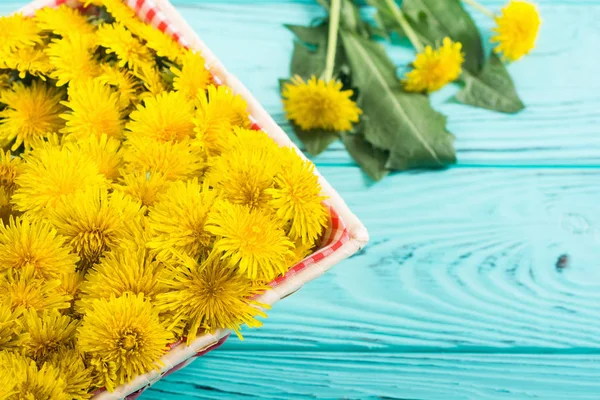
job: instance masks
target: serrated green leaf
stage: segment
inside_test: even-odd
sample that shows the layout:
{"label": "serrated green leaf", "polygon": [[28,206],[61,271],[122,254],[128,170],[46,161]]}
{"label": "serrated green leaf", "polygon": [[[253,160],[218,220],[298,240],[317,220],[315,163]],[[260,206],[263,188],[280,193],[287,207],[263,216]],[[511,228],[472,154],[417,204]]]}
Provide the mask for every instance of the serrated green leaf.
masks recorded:
{"label": "serrated green leaf", "polygon": [[300,42],[311,45],[318,45],[327,40],[328,28],[327,23],[323,23],[317,26],[309,26],[291,25],[287,24],[283,25],[294,34]]}
{"label": "serrated green leaf", "polygon": [[342,32],[341,35],[348,60],[352,69],[353,85],[358,87],[360,92],[358,104],[363,111],[364,138],[377,148],[389,150],[391,155],[386,164],[387,169],[402,170],[423,167],[443,167],[456,161],[453,145],[454,137],[445,128],[446,120],[444,116],[432,109],[427,98],[422,95],[403,92],[397,76],[395,67],[380,44],[366,40],[351,32]]}
{"label": "serrated green leaf", "polygon": [[327,149],[329,145],[339,139],[339,135],[337,132],[315,129],[309,131],[305,131],[297,125],[292,123],[293,128],[295,133],[305,146],[306,150],[310,155],[314,156],[318,155]]}
{"label": "serrated green leaf", "polygon": [[312,51],[300,43],[295,42],[294,45],[294,49],[292,57],[290,69],[292,76],[298,75],[305,79],[309,78],[313,75],[319,76],[325,67],[325,61],[326,57],[325,53],[318,48],[314,51]]}
{"label": "serrated green leaf", "polygon": [[361,134],[342,134],[342,140],[348,152],[365,173],[373,180],[378,181],[385,177],[390,171],[384,167],[389,157],[389,152],[382,150],[376,148],[366,141]]}
{"label": "serrated green leaf", "polygon": [[448,36],[454,41],[462,43],[465,56],[464,68],[473,73],[479,72],[484,62],[484,52],[479,32],[473,20],[463,7],[460,0],[402,0],[402,10],[422,39],[424,38],[426,43],[434,46],[440,43],[444,37]]}
{"label": "serrated green leaf", "polygon": [[523,110],[524,106],[517,93],[513,82],[505,65],[496,54],[492,53],[487,62],[479,74],[474,75],[465,72],[463,76],[466,86],[456,94],[457,100],[465,104],[506,113],[513,113]]}

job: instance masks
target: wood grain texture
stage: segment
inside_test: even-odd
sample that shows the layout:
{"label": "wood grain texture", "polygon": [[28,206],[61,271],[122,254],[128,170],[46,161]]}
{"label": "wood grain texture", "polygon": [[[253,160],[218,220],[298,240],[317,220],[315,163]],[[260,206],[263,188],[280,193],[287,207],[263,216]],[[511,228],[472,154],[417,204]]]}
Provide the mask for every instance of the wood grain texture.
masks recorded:
{"label": "wood grain texture", "polygon": [[179,373],[158,383],[143,398],[148,400],[195,399],[241,399],[250,398],[273,399],[449,399],[495,400],[502,399],[597,399],[600,392],[600,355],[448,354],[412,353],[266,352],[219,351],[206,356]]}

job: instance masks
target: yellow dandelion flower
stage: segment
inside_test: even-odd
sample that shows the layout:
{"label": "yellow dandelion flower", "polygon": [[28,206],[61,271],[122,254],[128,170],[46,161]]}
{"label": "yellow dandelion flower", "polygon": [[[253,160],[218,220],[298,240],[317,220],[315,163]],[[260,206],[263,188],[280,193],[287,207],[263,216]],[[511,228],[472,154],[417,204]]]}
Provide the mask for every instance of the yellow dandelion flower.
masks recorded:
{"label": "yellow dandelion flower", "polygon": [[462,52],[462,44],[451,40],[447,37],[443,39],[442,46],[435,50],[431,46],[427,46],[423,52],[417,54],[415,61],[412,63],[413,69],[406,74],[402,82],[406,91],[413,92],[435,92],[454,80],[458,79],[462,71],[462,65],[464,61],[464,56]]}
{"label": "yellow dandelion flower", "polygon": [[259,279],[265,281],[270,281],[287,270],[285,263],[286,258],[292,253],[293,245],[280,227],[279,223],[271,214],[259,209],[253,210],[245,206],[233,204],[226,201],[217,201],[209,215],[204,228],[217,237],[213,246],[214,252],[213,256],[226,260],[230,267],[237,267],[240,273],[247,276],[251,279]]}
{"label": "yellow dandelion flower", "polygon": [[19,13],[14,15],[0,17],[0,52],[5,53],[10,52],[16,49],[43,43],[43,39],[39,34],[39,30],[34,20]]}
{"label": "yellow dandelion flower", "polygon": [[138,105],[137,109],[130,114],[131,122],[127,123],[128,137],[147,138],[162,142],[177,141],[181,141],[191,137],[194,131],[193,116],[193,104],[185,99],[180,93],[174,92],[166,92],[154,97],[149,97],[144,100],[144,105]]}
{"label": "yellow dandelion flower", "polygon": [[28,337],[27,333],[23,332],[23,327],[20,318],[24,310],[21,307],[13,308],[7,298],[2,300],[0,300],[0,350],[14,350],[27,341]]}
{"label": "yellow dandelion flower", "polygon": [[182,68],[172,67],[171,70],[175,76],[173,82],[174,89],[184,94],[188,99],[193,100],[197,95],[199,91],[203,92],[210,83],[212,78],[210,72],[206,69],[205,60],[198,52],[187,51],[182,58]]}
{"label": "yellow dandelion flower", "polygon": [[169,258],[173,250],[187,254],[192,257],[196,257],[207,254],[213,237],[205,228],[207,218],[216,197],[215,192],[207,187],[202,185],[196,180],[191,180],[186,183],[176,182],[162,195],[154,206],[149,209],[149,223],[152,233],[152,239],[148,242],[148,247],[156,250],[160,258]]}
{"label": "yellow dandelion flower", "polygon": [[0,272],[10,269],[17,271],[31,267],[35,270],[35,275],[44,278],[59,278],[64,274],[74,272],[78,258],[75,254],[71,254],[69,250],[65,245],[65,238],[57,234],[56,230],[50,227],[47,223],[40,221],[34,222],[27,218],[10,218],[9,224],[0,226]]}
{"label": "yellow dandelion flower", "polygon": [[58,310],[45,311],[39,314],[34,309],[30,309],[23,315],[23,322],[25,330],[29,335],[29,338],[25,344],[24,349],[24,354],[38,361],[44,360],[46,356],[56,351],[63,345],[72,345],[75,337],[75,332],[78,325],[78,321],[60,313]]}
{"label": "yellow dandelion flower", "polygon": [[109,86],[97,80],[88,80],[87,82],[69,86],[69,100],[61,103],[71,109],[71,113],[60,115],[66,122],[66,126],[61,130],[70,140],[75,139],[86,139],[93,135],[99,138],[104,134],[117,139],[121,138],[123,130],[122,112],[118,94],[112,91]]}
{"label": "yellow dandelion flower", "polygon": [[232,128],[236,126],[244,128],[249,128],[251,124],[249,117],[248,108],[247,104],[241,96],[233,94],[230,89],[225,86],[219,86],[209,85],[206,91],[197,91],[196,104],[198,108],[194,120],[196,136],[199,142],[205,149],[209,155],[218,155],[226,147],[227,139],[231,134]]}
{"label": "yellow dandelion flower", "polygon": [[250,327],[258,327],[263,324],[255,317],[266,317],[265,313],[258,307],[268,307],[251,298],[265,291],[269,287],[253,285],[252,281],[245,276],[237,274],[235,270],[225,267],[217,260],[201,265],[188,256],[182,256],[178,262],[169,266],[163,282],[168,291],[157,296],[157,308],[169,314],[173,326],[182,323],[184,327],[184,333],[187,337],[187,344],[192,343],[196,338],[199,331],[213,332],[218,329],[232,329],[240,336],[241,325],[245,324]]}
{"label": "yellow dandelion flower", "polygon": [[119,297],[125,293],[142,294],[149,300],[153,300],[157,294],[162,293],[164,290],[158,279],[162,272],[164,265],[149,255],[147,249],[132,249],[134,250],[122,249],[107,253],[104,258],[87,273],[86,278],[81,287],[81,299],[76,305],[78,310],[83,313],[90,309],[94,300],[102,298],[108,299],[112,296]]}
{"label": "yellow dandelion flower", "polygon": [[48,363],[44,363],[40,369],[34,361],[22,355],[5,351],[0,352],[0,383],[7,383],[9,384],[0,386],[0,398],[10,400],[33,399],[38,400],[70,400],[69,394],[65,393],[66,383],[62,378],[58,369]]}
{"label": "yellow dandelion flower", "polygon": [[97,32],[98,42],[101,46],[105,48],[108,54],[115,54],[119,60],[118,66],[123,68],[127,66],[131,69],[136,70],[154,63],[153,59],[151,54],[147,47],[143,46],[141,42],[128,31],[124,25],[118,22],[113,24],[103,24],[99,27]]}
{"label": "yellow dandelion flower", "polygon": [[47,362],[59,370],[59,375],[64,381],[66,386],[64,392],[69,395],[69,398],[75,400],[86,400],[90,398],[89,390],[92,383],[91,369],[86,368],[82,354],[77,349],[63,346],[48,357]]}
{"label": "yellow dandelion flower", "polygon": [[285,264],[289,267],[291,267],[303,260],[314,252],[316,246],[315,242],[308,242],[304,243],[298,239],[294,241],[295,248],[293,250],[293,254],[288,257]]}
{"label": "yellow dandelion flower", "polygon": [[163,143],[153,140],[141,138],[128,140],[124,150],[124,156],[127,172],[156,173],[161,173],[167,180],[183,180],[201,175],[204,166],[204,162],[197,149],[192,146],[189,141],[174,143],[171,142]]}
{"label": "yellow dandelion flower", "polygon": [[108,391],[113,392],[116,385],[125,383],[137,376],[157,367],[159,358],[167,351],[167,346],[173,339],[172,335],[159,320],[158,311],[143,295],[134,295],[127,293],[118,298],[112,296],[110,300],[102,299],[93,301],[92,308],[85,315],[78,333],[78,342],[80,349],[94,359],[98,359],[105,363],[113,363],[116,370],[116,379],[104,382]]}
{"label": "yellow dandelion flower", "polygon": [[41,45],[20,48],[8,53],[1,53],[2,61],[0,61],[0,67],[16,70],[19,72],[19,78],[24,79],[27,75],[27,73],[40,78],[45,81],[47,75],[49,76],[53,68],[51,64],[48,56]]}
{"label": "yellow dandelion flower", "polygon": [[253,142],[243,140],[244,146],[236,144],[237,139],[233,137],[231,148],[214,160],[207,174],[207,181],[218,191],[220,196],[235,204],[245,205],[251,208],[268,208],[271,196],[265,191],[273,185],[275,175],[281,166],[280,150],[273,140],[268,137],[264,132],[251,131],[239,129],[235,132],[254,138]]}
{"label": "yellow dandelion flower", "polygon": [[119,140],[103,135],[99,137],[94,136],[74,142],[65,143],[65,146],[75,152],[79,151],[86,156],[96,164],[99,172],[105,176],[108,180],[113,181],[117,179],[120,175],[120,170],[123,165],[123,157],[121,149],[121,143]]}
{"label": "yellow dandelion flower", "polygon": [[291,239],[300,239],[302,243],[313,243],[319,238],[327,224],[328,218],[328,212],[322,203],[326,198],[322,193],[322,189],[314,169],[314,164],[299,157],[292,148],[283,149],[285,163],[276,175],[274,187],[265,191],[273,198],[268,202],[276,212],[277,217],[290,225],[288,234]]}
{"label": "yellow dandelion flower", "polygon": [[68,242],[76,253],[80,256],[85,266],[97,263],[104,252],[116,247],[122,235],[125,222],[139,217],[141,205],[124,196],[119,192],[114,192],[109,195],[108,190],[91,187],[70,196],[57,203],[53,209],[49,209],[46,214],[49,222],[57,229],[60,234],[66,237]]}
{"label": "yellow dandelion flower", "polygon": [[12,310],[17,310],[20,306],[27,309],[31,308],[39,312],[55,309],[59,310],[68,309],[70,305],[71,296],[61,293],[58,289],[61,283],[59,279],[51,280],[46,280],[36,277],[32,267],[24,269],[18,273],[10,270],[5,274],[0,276],[0,301],[8,301]]}
{"label": "yellow dandelion flower", "polygon": [[108,65],[101,65],[102,73],[97,79],[104,84],[112,87],[114,91],[116,91],[119,96],[119,105],[121,109],[125,109],[137,100],[138,82],[136,78],[126,70]]}
{"label": "yellow dandelion flower", "polygon": [[527,1],[511,0],[502,10],[502,14],[495,18],[497,26],[492,30],[497,34],[491,38],[491,43],[498,43],[494,51],[502,54],[505,59],[511,61],[516,61],[525,55],[529,54],[534,47],[541,23],[541,19],[536,5]]}
{"label": "yellow dandelion flower", "polygon": [[87,156],[78,151],[74,151],[58,146],[47,145],[37,148],[26,156],[22,174],[16,178],[17,187],[12,199],[16,209],[23,212],[28,212],[38,215],[47,207],[53,207],[64,197],[70,196],[86,187],[106,187],[108,183],[103,175],[99,173],[97,165]]}
{"label": "yellow dandelion flower", "polygon": [[83,35],[74,33],[61,39],[56,38],[51,41],[46,50],[50,59],[50,63],[54,68],[51,77],[57,80],[57,86],[63,86],[70,82],[80,83],[96,77],[102,73],[94,55],[97,47],[96,37],[92,35]]}
{"label": "yellow dandelion flower", "polygon": [[26,86],[19,82],[13,84],[12,90],[5,90],[0,95],[0,103],[4,103],[7,107],[0,113],[0,140],[7,142],[15,141],[11,149],[16,150],[23,144],[27,150],[34,140],[47,137],[54,132],[58,132],[64,124],[59,115],[65,109],[59,104],[65,92],[34,80],[31,86]]}
{"label": "yellow dandelion flower", "polygon": [[62,4],[59,8],[45,7],[37,11],[34,18],[37,25],[40,30],[53,33],[64,37],[74,34],[81,34],[86,35],[95,33],[93,25],[89,24],[86,17],[76,9],[70,7]]}
{"label": "yellow dandelion flower", "polygon": [[351,90],[342,90],[342,83],[334,80],[326,82],[313,76],[307,82],[298,76],[291,78],[291,83],[286,83],[282,91],[283,103],[287,118],[305,130],[320,129],[331,131],[349,131],[354,123],[358,122],[362,111],[351,98],[355,92]]}
{"label": "yellow dandelion flower", "polygon": [[173,62],[177,61],[183,54],[183,48],[170,36],[150,25],[144,24],[139,24],[134,29],[134,33],[139,37],[146,41],[146,46],[155,51],[158,56],[166,58]]}
{"label": "yellow dandelion flower", "polygon": [[136,77],[141,80],[146,91],[139,94],[139,99],[143,100],[150,97],[155,97],[161,94],[168,89],[167,88],[166,83],[158,69],[153,66],[144,66],[138,71],[133,71]]}
{"label": "yellow dandelion flower", "polygon": [[120,183],[114,186],[115,190],[118,190],[130,196],[135,200],[141,202],[143,206],[150,207],[155,203],[159,195],[163,193],[169,188],[172,183],[161,172],[150,173],[143,171],[134,171],[121,177]]}

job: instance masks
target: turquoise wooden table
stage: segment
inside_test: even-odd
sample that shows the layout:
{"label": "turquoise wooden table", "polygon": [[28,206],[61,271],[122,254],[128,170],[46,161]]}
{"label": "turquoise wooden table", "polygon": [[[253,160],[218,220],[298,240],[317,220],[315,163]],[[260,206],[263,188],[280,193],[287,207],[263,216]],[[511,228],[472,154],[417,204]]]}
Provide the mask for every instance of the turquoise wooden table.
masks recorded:
{"label": "turquoise wooden table", "polygon": [[[275,307],[261,330],[246,330],[244,343],[233,337],[220,349],[206,355],[187,368],[168,377],[141,396],[147,400],[268,398],[279,399],[339,398],[358,399],[600,399],[600,0],[539,0],[544,22],[537,48],[532,54],[510,68],[527,109],[514,117],[449,103],[454,87],[435,95],[435,107],[449,117],[449,128],[457,136],[458,164],[446,171],[395,173],[376,185],[369,182],[338,143],[313,161],[370,230],[372,241],[366,249]],[[306,24],[324,12],[313,0],[218,1],[214,0],[172,0],[177,7],[228,68],[242,80],[288,132],[278,94],[278,78],[287,76],[292,37],[281,24]],[[405,65],[413,55],[409,49],[396,46],[392,53],[398,65]],[[24,1],[1,1],[0,12],[5,13],[20,6]],[[491,8],[500,8],[503,1],[481,0]],[[477,15],[479,26],[489,27],[489,21]]]}

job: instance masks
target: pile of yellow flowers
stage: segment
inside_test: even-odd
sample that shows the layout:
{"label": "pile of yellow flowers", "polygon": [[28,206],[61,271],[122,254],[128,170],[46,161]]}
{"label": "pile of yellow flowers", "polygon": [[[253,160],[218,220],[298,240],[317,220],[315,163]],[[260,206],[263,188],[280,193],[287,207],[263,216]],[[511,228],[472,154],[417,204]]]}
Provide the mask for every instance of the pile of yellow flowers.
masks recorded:
{"label": "pile of yellow flowers", "polygon": [[260,326],[257,316],[265,316],[255,297],[268,289],[269,283],[314,250],[330,217],[313,166],[289,148],[281,148],[262,131],[252,130],[246,102],[227,87],[214,85],[201,54],[184,48],[159,31],[141,22],[121,0],[89,0],[81,11],[66,7],[42,9],[31,19],[18,14],[0,19],[0,142],[4,149],[0,157],[0,376],[0,399],[87,399],[98,389],[110,390],[158,366],[169,345],[183,339],[190,343],[200,334],[226,328],[239,332],[241,325]]}

